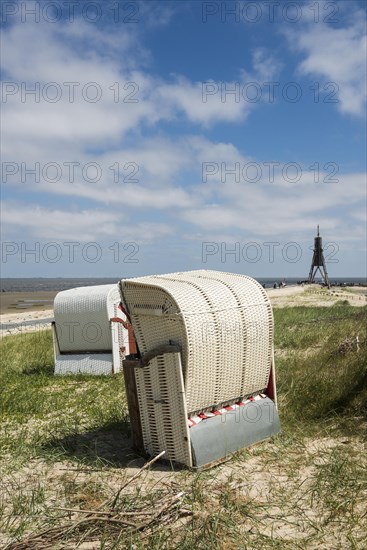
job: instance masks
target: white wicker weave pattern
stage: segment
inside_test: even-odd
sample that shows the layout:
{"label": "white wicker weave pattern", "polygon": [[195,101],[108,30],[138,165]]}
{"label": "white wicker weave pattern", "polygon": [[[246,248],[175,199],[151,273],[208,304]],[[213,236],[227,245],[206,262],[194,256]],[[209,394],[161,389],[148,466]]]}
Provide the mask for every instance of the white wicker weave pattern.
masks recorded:
{"label": "white wicker weave pattern", "polygon": [[[270,370],[273,330],[272,310],[266,293],[259,283],[247,276],[211,271],[195,271],[130,279],[122,282],[123,296],[131,316],[135,334],[140,351],[144,353],[160,344],[166,343],[170,340],[182,346],[182,363],[187,409],[189,414],[234,402],[240,398],[262,390],[267,387]],[[140,379],[139,402],[144,399],[143,374],[139,374]],[[144,371],[144,381],[154,374],[147,374],[154,369],[153,362]]]}
{"label": "white wicker weave pattern", "polygon": [[54,374],[57,375],[82,374],[105,375],[111,374],[112,370],[112,353],[95,353],[93,354],[78,354],[58,355],[55,362],[55,367]]}
{"label": "white wicker weave pattern", "polygon": [[149,368],[135,369],[137,390],[138,391],[144,447],[150,455],[157,454],[163,450],[167,451],[164,458],[191,466],[192,461],[187,419],[187,410],[185,400],[181,360],[181,353],[176,353],[159,356],[151,361]]}
{"label": "white wicker weave pattern", "polygon": [[111,330],[109,320],[114,314],[113,304],[120,301],[117,285],[100,285],[66,290],[58,293],[54,301],[54,312],[58,333],[59,346],[62,352],[87,350],[88,351],[112,350]]}
{"label": "white wicker weave pattern", "polygon": [[[240,396],[252,395],[267,387],[269,379],[273,345],[273,318],[271,305],[267,293],[259,283],[250,277],[221,272],[200,270],[196,272],[199,276],[219,281],[230,289],[237,302],[238,308],[237,320],[238,324],[235,328],[234,336],[231,336],[230,327],[224,324],[222,332],[223,340],[230,338],[235,348],[241,343],[243,347],[243,353],[242,357],[243,365]],[[230,376],[231,367],[228,372],[228,376]],[[233,345],[230,350],[233,352]],[[246,285],[244,279],[247,279]]]}
{"label": "white wicker weave pattern", "polygon": [[[54,302],[55,328],[54,332],[55,340],[55,374],[81,373],[92,374],[108,374],[119,372],[122,368],[122,362],[129,349],[128,336],[127,331],[120,322],[111,322],[110,319],[119,318],[126,321],[126,317],[118,307],[120,302],[120,296],[117,284],[105,285],[75,288],[58,293]],[[119,348],[126,348],[124,352]]]}

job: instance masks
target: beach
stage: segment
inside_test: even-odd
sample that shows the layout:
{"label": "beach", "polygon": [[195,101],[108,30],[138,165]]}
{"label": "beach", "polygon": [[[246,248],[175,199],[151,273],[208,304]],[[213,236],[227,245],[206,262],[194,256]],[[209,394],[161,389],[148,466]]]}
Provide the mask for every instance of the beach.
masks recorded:
{"label": "beach", "polygon": [[[1,307],[0,320],[0,337],[9,335],[48,329],[53,318],[53,301],[58,291],[32,291],[30,292],[13,292],[1,293],[0,303]],[[265,288],[273,307],[282,307],[303,306],[314,307],[331,306],[341,300],[348,300],[349,304],[358,307],[367,305],[367,287],[357,287],[333,288],[329,290],[318,285],[288,286],[282,288]]]}
{"label": "beach", "polygon": [[0,295],[0,337],[9,335],[48,329],[53,315],[53,301],[58,291],[32,291],[30,292],[2,292]]}
{"label": "beach", "polygon": [[58,291],[21,291],[19,292],[4,292],[0,293],[0,314],[16,314],[19,312],[36,312],[53,309],[53,301]]}

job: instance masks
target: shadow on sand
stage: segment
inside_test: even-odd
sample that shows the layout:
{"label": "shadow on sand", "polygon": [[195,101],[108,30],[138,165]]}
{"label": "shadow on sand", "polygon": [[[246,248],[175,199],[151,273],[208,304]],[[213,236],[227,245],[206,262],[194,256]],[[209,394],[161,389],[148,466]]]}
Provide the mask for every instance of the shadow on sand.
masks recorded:
{"label": "shadow on sand", "polygon": [[[45,451],[55,453],[68,459],[75,460],[85,465],[99,468],[108,466],[116,468],[128,468],[126,467],[141,468],[150,458],[138,453],[133,449],[130,434],[130,426],[128,422],[121,422],[109,424],[93,430],[82,433],[70,435],[62,438],[50,440],[44,447]],[[169,463],[158,462],[153,465],[154,469],[161,471],[169,471],[173,469]]]}

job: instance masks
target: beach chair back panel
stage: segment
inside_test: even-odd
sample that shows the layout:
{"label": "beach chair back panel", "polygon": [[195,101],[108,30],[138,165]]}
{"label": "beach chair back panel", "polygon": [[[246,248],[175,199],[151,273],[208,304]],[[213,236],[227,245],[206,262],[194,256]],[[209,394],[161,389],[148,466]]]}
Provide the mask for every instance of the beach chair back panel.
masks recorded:
{"label": "beach chair back panel", "polygon": [[114,314],[114,304],[120,301],[119,292],[117,284],[86,287],[81,287],[60,292],[55,298],[54,307],[57,334],[61,352],[84,351],[110,351],[112,347],[112,341],[110,319]]}
{"label": "beach chair back panel", "polygon": [[187,416],[182,371],[181,356],[179,352],[167,355],[155,357],[146,367],[135,369],[136,381],[144,446],[148,454],[153,455],[165,450],[165,459],[192,466],[191,450],[189,439]]}

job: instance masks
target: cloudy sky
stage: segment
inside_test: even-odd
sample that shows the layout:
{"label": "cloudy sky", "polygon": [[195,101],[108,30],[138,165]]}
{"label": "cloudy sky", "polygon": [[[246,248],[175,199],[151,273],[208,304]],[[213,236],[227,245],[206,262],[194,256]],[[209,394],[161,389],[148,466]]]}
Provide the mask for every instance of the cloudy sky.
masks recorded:
{"label": "cloudy sky", "polygon": [[362,1],[307,2],[123,1],[66,1],[22,2],[2,1],[2,256],[4,277],[54,276],[96,276],[121,277],[199,268],[218,269],[258,276],[305,277],[308,273],[316,227],[320,224],[330,277],[366,275],[366,4]]}

